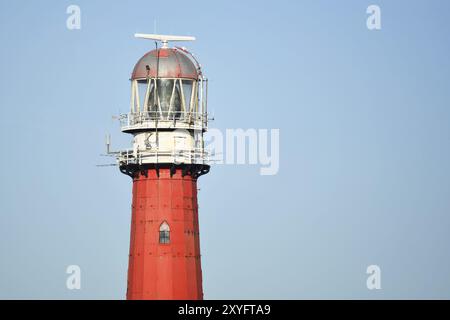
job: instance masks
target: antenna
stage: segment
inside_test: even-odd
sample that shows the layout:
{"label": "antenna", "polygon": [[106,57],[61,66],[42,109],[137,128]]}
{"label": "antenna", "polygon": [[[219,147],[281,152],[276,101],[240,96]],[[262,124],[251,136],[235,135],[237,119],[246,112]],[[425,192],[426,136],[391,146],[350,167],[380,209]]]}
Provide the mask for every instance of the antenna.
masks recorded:
{"label": "antenna", "polygon": [[112,153],[110,151],[111,138],[111,135],[109,134],[107,134],[106,137],[106,153],[108,154]]}
{"label": "antenna", "polygon": [[192,36],[182,36],[168,35],[150,34],[146,34],[136,33],[135,36],[137,38],[160,41],[162,44],[162,48],[167,48],[168,46],[168,42],[171,41],[194,41],[196,38]]}

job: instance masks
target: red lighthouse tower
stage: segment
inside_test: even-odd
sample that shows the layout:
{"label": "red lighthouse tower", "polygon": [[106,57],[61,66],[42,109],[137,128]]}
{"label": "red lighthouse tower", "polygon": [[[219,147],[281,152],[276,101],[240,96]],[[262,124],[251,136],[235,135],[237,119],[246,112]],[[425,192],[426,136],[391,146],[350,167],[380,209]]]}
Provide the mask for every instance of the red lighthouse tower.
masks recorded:
{"label": "red lighthouse tower", "polygon": [[168,41],[183,41],[196,40],[192,37],[136,34],[136,37],[154,40],[162,42],[162,47],[149,52],[140,59],[135,66],[131,77],[131,109],[129,114],[121,116],[122,132],[133,135],[133,149],[117,152],[118,163],[121,172],[130,176],[133,181],[133,193],[127,295],[127,299],[203,299],[197,196],[197,181],[198,177],[209,172],[203,138],[207,125],[207,81],[193,55],[183,48],[168,48]]}

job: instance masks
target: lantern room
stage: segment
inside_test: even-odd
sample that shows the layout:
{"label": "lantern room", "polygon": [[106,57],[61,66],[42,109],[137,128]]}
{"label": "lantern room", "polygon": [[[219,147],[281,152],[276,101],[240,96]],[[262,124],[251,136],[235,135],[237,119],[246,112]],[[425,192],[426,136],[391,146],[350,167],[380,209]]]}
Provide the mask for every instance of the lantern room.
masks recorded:
{"label": "lantern room", "polygon": [[159,127],[164,128],[193,128],[197,129],[206,127],[207,115],[207,80],[203,75],[199,64],[191,53],[185,49],[177,47],[169,48],[164,44],[162,48],[158,48],[147,53],[136,63],[131,76],[131,90],[130,113],[126,116],[124,125],[122,129],[126,132]]}

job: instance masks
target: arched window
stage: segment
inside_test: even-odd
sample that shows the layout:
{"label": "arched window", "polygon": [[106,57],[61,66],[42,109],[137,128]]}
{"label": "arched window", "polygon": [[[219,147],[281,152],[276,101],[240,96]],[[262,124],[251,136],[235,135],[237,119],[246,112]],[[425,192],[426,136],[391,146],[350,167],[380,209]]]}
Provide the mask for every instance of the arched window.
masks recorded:
{"label": "arched window", "polygon": [[170,228],[167,222],[165,221],[160,225],[159,232],[159,243],[162,244],[166,244],[170,243]]}

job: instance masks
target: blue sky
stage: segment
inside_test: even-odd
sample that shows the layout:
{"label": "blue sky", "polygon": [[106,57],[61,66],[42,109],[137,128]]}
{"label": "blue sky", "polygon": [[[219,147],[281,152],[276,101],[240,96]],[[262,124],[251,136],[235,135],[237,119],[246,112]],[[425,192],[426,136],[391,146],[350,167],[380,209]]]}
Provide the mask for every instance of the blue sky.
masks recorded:
{"label": "blue sky", "polygon": [[[448,1],[246,1],[130,1],[118,3],[99,1],[0,1],[0,105],[2,109],[0,143],[2,148],[0,186],[0,298],[124,299],[129,243],[131,180],[113,167],[96,167],[110,160],[103,158],[105,133],[111,133],[114,149],[129,147],[131,138],[121,133],[113,115],[128,111],[130,94],[129,77],[135,62],[155,45],[151,42],[132,38],[135,32],[154,32],[169,34],[196,35],[196,42],[184,44],[197,55],[210,81],[209,106],[216,119],[210,126],[224,130],[228,128],[280,128],[280,170],[276,176],[261,176],[257,165],[218,165],[199,180],[200,230],[205,299],[249,298],[298,299],[311,298],[450,298],[450,151],[450,62]],[[74,263],[82,269],[82,290],[67,291],[65,268]],[[382,269],[382,290],[366,289],[366,268],[373,263]],[[368,31],[366,7],[373,3],[381,7],[382,30]],[[66,29],[66,8],[73,3],[81,7],[81,30]]]}

